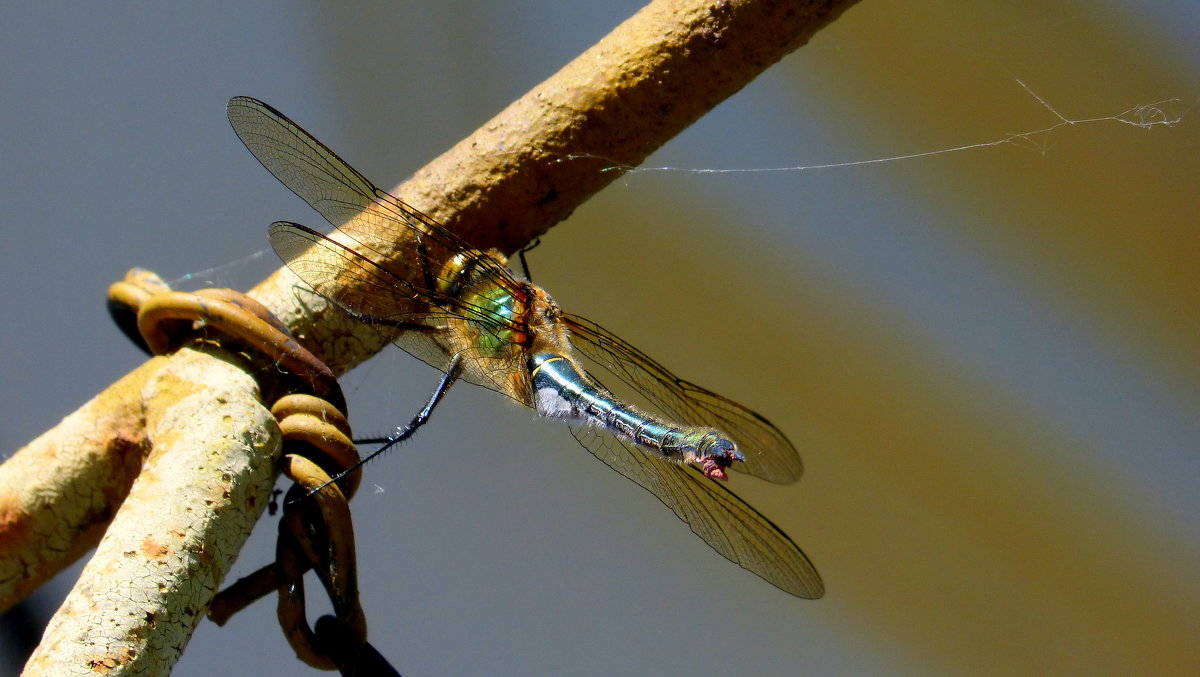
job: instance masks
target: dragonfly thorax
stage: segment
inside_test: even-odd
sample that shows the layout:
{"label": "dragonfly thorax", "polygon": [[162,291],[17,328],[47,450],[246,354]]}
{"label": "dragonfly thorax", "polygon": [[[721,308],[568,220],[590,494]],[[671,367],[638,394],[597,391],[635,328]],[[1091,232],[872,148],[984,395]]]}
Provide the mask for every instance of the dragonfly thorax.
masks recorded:
{"label": "dragonfly thorax", "polygon": [[480,284],[485,265],[496,262],[502,267],[507,267],[507,259],[497,251],[463,250],[456,253],[445,262],[436,276],[436,287],[437,291],[451,298],[459,298],[466,289]]}

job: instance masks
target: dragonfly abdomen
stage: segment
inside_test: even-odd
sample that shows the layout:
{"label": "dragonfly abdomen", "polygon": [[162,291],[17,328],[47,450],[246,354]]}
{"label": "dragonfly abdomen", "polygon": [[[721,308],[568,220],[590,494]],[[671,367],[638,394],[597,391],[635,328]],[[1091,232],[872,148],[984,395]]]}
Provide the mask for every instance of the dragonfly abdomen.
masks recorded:
{"label": "dragonfly abdomen", "polygon": [[593,384],[568,358],[559,355],[547,353],[534,356],[530,362],[535,405],[540,414],[550,418],[584,421],[605,428],[613,434],[643,449],[654,452],[668,460],[696,465],[712,478],[724,479],[723,468],[743,459],[735,444],[715,429],[690,426],[671,425],[646,415]]}

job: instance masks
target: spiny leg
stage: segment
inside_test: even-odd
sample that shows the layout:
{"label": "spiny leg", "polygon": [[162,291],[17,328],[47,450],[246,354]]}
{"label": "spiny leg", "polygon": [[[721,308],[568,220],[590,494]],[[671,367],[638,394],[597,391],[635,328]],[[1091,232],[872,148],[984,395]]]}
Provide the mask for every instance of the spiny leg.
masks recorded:
{"label": "spiny leg", "polygon": [[380,443],[382,446],[363,458],[355,464],[339,473],[327,482],[307,493],[305,499],[321,491],[330,484],[336,482],[366,463],[394,446],[403,442],[409,438],[423,425],[427,422],[436,406],[440,402],[461,373],[461,356],[456,354],[451,360],[437,386],[422,410],[415,415],[410,422],[388,437],[357,440],[355,444],[369,444]]}

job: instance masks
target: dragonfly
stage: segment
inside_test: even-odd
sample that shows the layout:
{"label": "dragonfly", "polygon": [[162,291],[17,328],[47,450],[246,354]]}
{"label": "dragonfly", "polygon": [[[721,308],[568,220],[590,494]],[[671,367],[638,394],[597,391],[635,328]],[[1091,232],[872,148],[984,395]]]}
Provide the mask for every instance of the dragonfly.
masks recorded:
{"label": "dragonfly", "polygon": [[[651,492],[718,553],[792,595],[815,600],[824,594],[824,584],[809,558],[780,528],[724,486],[731,468],[779,485],[796,482],[804,471],[798,453],[786,436],[766,419],[743,406],[672,374],[656,361],[592,321],[562,311],[544,290],[512,272],[502,252],[476,249],[448,229],[375,185],[315,138],[270,105],[249,97],[235,97],[228,102],[227,116],[238,137],[265,168],[336,227],[330,236],[296,223],[276,222],[269,229],[271,244],[284,263],[308,286],[360,320],[395,333],[394,344],[442,372],[441,382],[421,412],[389,439],[388,445],[409,435],[425,421],[452,383],[461,380],[496,391],[550,419],[566,422],[581,445],[617,472]],[[621,398],[605,387],[603,381],[623,387]]]}

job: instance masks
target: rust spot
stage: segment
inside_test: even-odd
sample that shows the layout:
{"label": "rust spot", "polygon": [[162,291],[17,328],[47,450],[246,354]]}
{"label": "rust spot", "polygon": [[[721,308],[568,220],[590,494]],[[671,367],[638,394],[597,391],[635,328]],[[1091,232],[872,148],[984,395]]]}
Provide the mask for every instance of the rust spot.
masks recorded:
{"label": "rust spot", "polygon": [[93,659],[90,661],[90,665],[93,672],[100,673],[106,673],[117,667],[118,663],[114,658],[106,657],[107,658]]}
{"label": "rust spot", "polygon": [[148,536],[143,542],[141,546],[142,553],[151,558],[157,559],[161,559],[168,555],[170,550],[167,546],[157,543]]}
{"label": "rust spot", "polygon": [[195,554],[197,558],[201,563],[208,564],[212,562],[214,557],[214,553],[202,543]]}
{"label": "rust spot", "polygon": [[118,657],[110,656],[99,658],[93,658],[88,662],[93,672],[106,674],[126,663],[128,663],[137,658],[137,651],[126,648],[121,651],[122,655]]}
{"label": "rust spot", "polygon": [[30,516],[9,500],[5,500],[3,505],[0,505],[0,553],[8,553],[21,546],[25,541],[31,526]]}

